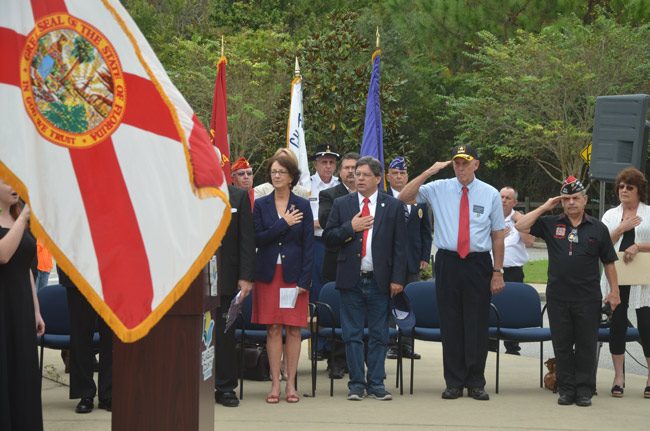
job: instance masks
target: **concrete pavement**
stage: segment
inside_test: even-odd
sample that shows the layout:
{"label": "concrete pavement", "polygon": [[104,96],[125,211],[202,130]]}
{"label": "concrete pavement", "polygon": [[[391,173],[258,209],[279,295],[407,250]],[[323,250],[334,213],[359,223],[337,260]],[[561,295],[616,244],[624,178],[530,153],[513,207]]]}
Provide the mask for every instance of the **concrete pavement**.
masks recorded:
{"label": "concrete pavement", "polygon": [[[330,397],[325,361],[319,363],[317,397],[311,398],[303,397],[298,404],[287,404],[283,399],[279,405],[267,405],[263,399],[270,388],[270,382],[245,382],[244,398],[239,408],[226,408],[220,405],[215,405],[215,430],[286,431],[288,427],[301,430],[370,429],[378,431],[398,428],[412,430],[490,430],[494,429],[523,430],[647,430],[650,419],[650,400],[642,398],[642,393],[646,383],[645,376],[628,375],[625,397],[621,399],[612,398],[609,394],[613,373],[606,369],[599,369],[598,391],[600,395],[593,398],[593,407],[559,406],[555,403],[558,396],[538,386],[538,359],[521,356],[501,355],[500,394],[494,393],[495,371],[495,353],[489,353],[486,371],[487,384],[486,389],[491,394],[491,401],[481,402],[466,397],[456,400],[441,400],[440,395],[444,388],[442,373],[442,353],[440,344],[416,341],[416,350],[422,354],[422,359],[415,362],[415,386],[413,395],[408,395],[408,361],[405,367],[405,395],[401,396],[395,387],[395,361],[387,360],[387,389],[393,393],[394,401],[379,401],[365,398],[362,402],[346,401],[346,380],[336,380],[334,397]],[[46,431],[111,430],[110,413],[97,409],[89,414],[81,415],[73,413],[77,401],[68,399],[68,375],[64,374],[59,352],[46,350],[46,378],[43,382],[43,405]],[[304,342],[299,369],[299,393],[309,392],[309,365]],[[546,343],[545,353],[551,352],[551,345]]]}

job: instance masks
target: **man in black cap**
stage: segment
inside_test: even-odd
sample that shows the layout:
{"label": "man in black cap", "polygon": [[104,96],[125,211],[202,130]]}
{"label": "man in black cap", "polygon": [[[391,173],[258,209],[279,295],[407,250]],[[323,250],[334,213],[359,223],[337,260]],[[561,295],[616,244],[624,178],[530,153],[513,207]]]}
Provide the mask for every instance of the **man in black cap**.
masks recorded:
{"label": "man in black cap", "polygon": [[[459,145],[452,150],[452,160],[436,163],[406,185],[398,197],[407,204],[416,200],[428,202],[434,213],[434,243],[438,249],[435,259],[436,291],[439,307],[443,352],[444,375],[447,387],[442,394],[442,399],[456,399],[462,396],[464,387],[468,388],[468,395],[477,400],[490,400],[485,388],[485,364],[487,356],[490,294],[499,293],[505,285],[503,278],[504,234],[504,217],[499,193],[495,188],[475,177],[475,173],[479,166],[478,153],[469,145]],[[424,183],[427,179],[452,163],[455,177]],[[489,252],[493,252],[494,262]]]}
{"label": "man in black cap", "polygon": [[335,152],[332,145],[327,144],[318,146],[315,152],[310,158],[313,162],[316,173],[310,177],[311,185],[311,193],[309,198],[314,219],[314,235],[316,239],[314,246],[314,260],[312,280],[312,287],[310,291],[310,301],[314,301],[318,299],[318,295],[322,284],[321,273],[322,275],[322,266],[325,250],[322,240],[322,236],[324,227],[320,225],[318,217],[319,213],[319,195],[321,191],[337,186],[339,183],[339,178],[333,175],[336,170],[337,161],[341,158],[339,154]]}
{"label": "man in black cap", "polygon": [[[339,183],[339,178],[335,176],[336,166],[340,156],[330,144],[317,145],[316,151],[309,157],[313,163],[316,173],[310,177],[311,187],[311,191],[309,199],[314,220],[314,236],[315,238],[313,250],[314,256],[312,274],[312,285],[310,291],[310,302],[316,302],[323,284],[322,277],[323,262],[325,255],[325,246],[322,238],[324,226],[321,226],[319,222],[319,195],[321,191],[337,186]],[[324,339],[319,339],[317,347],[317,355],[318,359],[324,359],[331,346],[326,345]]]}
{"label": "man in black cap", "polygon": [[[590,406],[592,396],[595,391],[595,376],[597,340],[602,298],[600,287],[599,261],[603,262],[605,275],[612,289],[605,301],[614,309],[620,302],[615,262],[617,258],[607,227],[597,219],[585,214],[587,199],[584,186],[575,177],[571,176],[566,179],[561,188],[561,195],[547,200],[543,205],[520,218],[515,225],[516,229],[543,239],[547,244],[549,260],[549,277],[546,294],[551,333],[557,364],[556,372],[559,394],[558,405]],[[564,210],[562,214],[542,216],[546,212],[551,211],[560,201]]]}

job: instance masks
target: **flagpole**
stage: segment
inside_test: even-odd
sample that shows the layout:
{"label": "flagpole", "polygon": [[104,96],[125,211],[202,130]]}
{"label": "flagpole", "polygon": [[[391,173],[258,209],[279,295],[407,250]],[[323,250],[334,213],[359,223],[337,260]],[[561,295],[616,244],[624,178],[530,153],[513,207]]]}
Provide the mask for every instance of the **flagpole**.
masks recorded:
{"label": "flagpole", "polygon": [[380,44],[380,35],[378,25],[376,31],[376,48],[372,55],[372,69],[366,104],[365,120],[364,124],[363,135],[360,151],[360,156],[372,156],[379,160],[382,165],[384,164],[383,149],[383,132],[380,103],[380,59],[381,55]]}
{"label": "flagpole", "polygon": [[294,75],[291,86],[291,98],[289,116],[287,124],[287,147],[295,154],[301,174],[299,183],[304,186],[307,186],[309,182],[309,166],[304,134],[302,94],[302,79],[297,55],[295,58]]}
{"label": "flagpole", "polygon": [[225,56],[225,37],[222,33],[221,40],[221,54],[216,66],[216,74],[213,101],[212,114],[210,122],[210,133],[213,140],[213,144],[218,148],[221,158],[220,162],[227,184],[231,184],[230,157],[230,136],[228,131],[227,118],[227,101],[226,78],[226,71],[227,59]]}

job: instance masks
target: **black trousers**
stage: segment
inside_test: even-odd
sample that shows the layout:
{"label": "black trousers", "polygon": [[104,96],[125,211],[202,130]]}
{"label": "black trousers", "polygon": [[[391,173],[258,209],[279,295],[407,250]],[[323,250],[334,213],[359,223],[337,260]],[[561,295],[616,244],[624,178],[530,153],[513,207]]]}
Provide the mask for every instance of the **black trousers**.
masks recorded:
{"label": "black trousers", "polygon": [[492,260],[489,253],[472,253],[462,260],[457,253],[439,249],[436,255],[435,264],[436,286],[442,338],[444,376],[447,387],[462,388],[462,387],[483,388],[485,384],[484,372],[487,355],[488,327],[489,323],[489,306],[491,298],[490,283],[492,275]]}
{"label": "black trousers", "polygon": [[[70,368],[70,386],[69,395],[70,399],[85,398],[94,398],[97,393],[100,401],[112,401],[112,332],[106,324],[97,314],[82,294],[74,287],[66,287],[71,329]],[[98,389],[93,378],[95,351],[93,345],[93,335],[98,329],[100,335]]]}
{"label": "black trousers", "polygon": [[226,323],[227,313],[231,302],[235,295],[223,295],[220,299],[220,305],[215,311],[215,327],[214,331],[215,345],[215,391],[223,393],[234,391],[238,384],[237,375],[237,357],[236,352],[235,325],[232,326],[227,333],[224,333]]}
{"label": "black trousers", "polygon": [[[625,338],[628,325],[627,313],[629,304],[630,285],[619,286],[621,303],[617,306],[612,315],[610,323],[610,334],[609,349],[611,354],[620,355],[625,353]],[[650,307],[643,307],[636,310],[638,327],[645,358],[650,357]]]}
{"label": "black trousers", "polygon": [[601,301],[560,301],[549,298],[547,305],[552,342],[556,359],[556,373],[559,392],[563,395],[591,397],[596,387],[595,369],[597,365],[596,361],[598,330],[601,312]]}
{"label": "black trousers", "polygon": [[509,282],[515,282],[524,283],[524,276],[523,267],[519,266],[517,267],[504,267],[504,281]]}

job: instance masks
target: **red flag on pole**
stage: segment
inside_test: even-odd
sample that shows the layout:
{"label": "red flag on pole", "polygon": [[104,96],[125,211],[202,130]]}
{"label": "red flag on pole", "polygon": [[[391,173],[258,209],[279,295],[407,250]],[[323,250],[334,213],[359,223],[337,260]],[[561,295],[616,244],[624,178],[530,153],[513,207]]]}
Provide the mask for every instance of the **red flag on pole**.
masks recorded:
{"label": "red flag on pole", "polygon": [[223,53],[217,65],[217,74],[215,82],[212,113],[210,127],[210,131],[213,139],[213,143],[219,150],[221,154],[221,166],[227,183],[231,184],[230,152],[229,148],[227,118],[227,101],[226,78],[226,68],[227,60]]}

